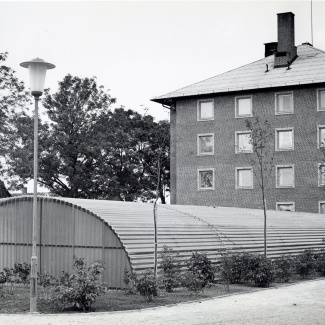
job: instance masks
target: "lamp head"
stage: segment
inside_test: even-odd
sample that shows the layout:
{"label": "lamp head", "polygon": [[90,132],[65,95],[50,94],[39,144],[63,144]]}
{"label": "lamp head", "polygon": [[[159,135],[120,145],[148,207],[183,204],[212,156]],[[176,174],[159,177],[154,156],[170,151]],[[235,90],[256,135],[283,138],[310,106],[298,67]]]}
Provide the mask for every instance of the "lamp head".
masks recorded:
{"label": "lamp head", "polygon": [[39,97],[42,95],[44,88],[45,78],[46,74],[46,70],[55,68],[55,65],[48,63],[43,60],[39,58],[37,58],[30,61],[28,61],[20,63],[20,66],[24,67],[29,69],[30,85],[31,90],[31,94],[35,97]]}

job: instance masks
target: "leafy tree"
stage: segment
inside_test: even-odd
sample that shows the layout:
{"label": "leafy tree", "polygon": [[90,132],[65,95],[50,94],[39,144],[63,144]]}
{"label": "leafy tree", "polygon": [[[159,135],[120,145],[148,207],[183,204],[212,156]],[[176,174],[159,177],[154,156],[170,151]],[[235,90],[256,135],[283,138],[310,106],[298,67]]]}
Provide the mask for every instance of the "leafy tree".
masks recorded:
{"label": "leafy tree", "polygon": [[[25,90],[24,82],[19,81],[14,70],[4,64],[8,56],[7,52],[4,53],[0,53],[0,131],[0,173],[2,177],[7,177],[6,172],[7,170],[6,165],[6,161],[14,143],[17,141],[16,134],[16,124],[15,122],[19,117],[26,116],[26,108],[30,105],[31,101],[29,94]],[[1,189],[1,197],[6,196],[9,194],[2,182]]]}
{"label": "leafy tree", "polygon": [[252,145],[253,154],[251,158],[251,164],[253,167],[253,172],[258,182],[259,186],[261,190],[264,214],[264,253],[265,259],[267,256],[267,224],[266,201],[266,190],[268,181],[272,171],[274,167],[274,154],[273,143],[274,135],[272,130],[271,125],[267,120],[261,121],[260,122],[259,117],[256,117],[252,120],[246,119],[246,125],[247,129],[251,131],[250,142]]}

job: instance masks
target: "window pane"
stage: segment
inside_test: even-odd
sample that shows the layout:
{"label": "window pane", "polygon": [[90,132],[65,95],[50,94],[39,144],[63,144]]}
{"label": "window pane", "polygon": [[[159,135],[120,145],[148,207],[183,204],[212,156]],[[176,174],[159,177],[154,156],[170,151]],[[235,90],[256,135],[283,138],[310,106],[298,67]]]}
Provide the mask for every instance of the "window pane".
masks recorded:
{"label": "window pane", "polygon": [[324,109],[325,111],[325,91],[323,90],[324,91],[319,91],[319,109]]}
{"label": "window pane", "polygon": [[252,151],[252,144],[250,142],[251,136],[250,138],[250,133],[245,133],[247,134],[238,134],[238,151]]}
{"label": "window pane", "polygon": [[200,171],[200,188],[213,188],[213,171],[209,170],[211,171]]}
{"label": "window pane", "polygon": [[278,204],[278,210],[281,211],[294,211],[294,207],[293,204]]}
{"label": "window pane", "polygon": [[210,136],[200,136],[199,139],[199,152],[202,153],[213,153],[213,139],[212,135],[208,135]]}
{"label": "window pane", "polygon": [[278,174],[279,186],[293,186],[293,168],[291,167],[284,167],[282,168],[278,168]]}
{"label": "window pane", "polygon": [[293,144],[292,131],[290,130],[288,131],[278,131],[278,148],[281,149],[291,149],[293,148]]}
{"label": "window pane", "polygon": [[244,116],[251,115],[251,98],[238,98],[237,101],[237,115],[240,116]]}
{"label": "window pane", "polygon": [[321,213],[325,214],[325,203],[321,203],[320,206],[320,213]]}
{"label": "window pane", "polygon": [[320,184],[321,185],[325,185],[325,166],[321,166],[319,170]]}
{"label": "window pane", "polygon": [[325,128],[320,128],[319,131],[319,142],[320,146],[324,146],[325,144]]}
{"label": "window pane", "polygon": [[199,114],[200,119],[213,119],[213,106],[212,101],[208,101],[210,102],[200,102],[200,110]]}
{"label": "window pane", "polygon": [[292,112],[291,99],[291,95],[289,94],[285,94],[281,95],[278,95],[277,111],[281,113],[281,112],[284,113]]}
{"label": "window pane", "polygon": [[238,170],[237,178],[238,182],[238,187],[252,187],[252,171],[249,169],[244,170],[244,169],[242,170]]}

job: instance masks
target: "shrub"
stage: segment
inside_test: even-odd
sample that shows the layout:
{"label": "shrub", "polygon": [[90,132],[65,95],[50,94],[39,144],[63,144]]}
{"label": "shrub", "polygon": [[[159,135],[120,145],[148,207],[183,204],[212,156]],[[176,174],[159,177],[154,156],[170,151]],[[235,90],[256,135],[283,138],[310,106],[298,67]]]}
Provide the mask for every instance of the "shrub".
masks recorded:
{"label": "shrub", "polygon": [[126,268],[125,267],[123,277],[123,281],[126,285],[128,288],[127,292],[130,293],[135,293],[136,283],[136,279],[137,279],[136,275],[131,272]]}
{"label": "shrub", "polygon": [[295,261],[295,269],[296,273],[300,275],[303,279],[309,276],[315,272],[316,268],[316,260],[314,256],[314,252],[310,250],[305,250],[304,252],[296,256]]}
{"label": "shrub", "polygon": [[248,281],[248,275],[250,268],[250,262],[253,255],[246,253],[225,253],[221,258],[219,267],[221,278],[225,281],[232,283],[244,283]]}
{"label": "shrub", "polygon": [[163,272],[163,276],[162,280],[166,291],[171,292],[181,284],[181,262],[179,256],[179,254],[174,252],[173,249],[166,247],[168,246],[163,246],[163,250],[160,254],[161,260],[160,267],[162,268]]}
{"label": "shrub", "polygon": [[[1,273],[0,271],[0,284],[5,284],[6,286],[6,292],[10,294],[13,294],[13,276],[14,276],[12,267],[10,270],[8,267],[5,267]],[[2,289],[2,295],[4,292],[3,287]]]}
{"label": "shrub", "polygon": [[38,283],[39,285],[45,288],[46,287],[52,286],[56,285],[58,281],[54,276],[49,274],[46,272],[42,274],[41,273],[37,273],[37,277]]}
{"label": "shrub", "polygon": [[322,249],[319,253],[315,255],[316,263],[316,271],[320,273],[320,275],[325,276],[325,250]]}
{"label": "shrub", "polygon": [[197,296],[198,293],[203,291],[205,287],[204,282],[204,280],[199,275],[199,274],[191,272],[192,271],[186,271],[183,277],[182,282],[183,286],[187,288],[190,292],[194,292]]}
{"label": "shrub", "polygon": [[153,297],[157,296],[158,294],[158,287],[157,280],[152,270],[151,269],[147,269],[146,271],[136,277],[136,288],[140,295],[144,297],[148,302],[153,301]]}
{"label": "shrub", "polygon": [[275,277],[281,282],[285,282],[285,283],[289,282],[290,278],[292,275],[294,267],[294,260],[292,256],[288,255],[283,255],[274,261],[275,269]]}
{"label": "shrub", "polygon": [[250,269],[248,276],[250,280],[252,280],[255,284],[256,285],[260,287],[268,287],[275,279],[275,268],[272,260],[263,256],[259,255],[251,255],[250,260],[250,265],[249,269]]}
{"label": "shrub", "polygon": [[78,258],[74,257],[74,270],[71,274],[64,272],[61,278],[50,291],[50,293],[42,296],[41,299],[50,302],[54,302],[58,304],[61,304],[65,307],[71,306],[79,310],[89,311],[92,303],[94,303],[99,295],[106,292],[107,288],[103,283],[99,282],[99,278],[104,268],[103,263],[100,261],[93,262],[88,269],[82,258]]}
{"label": "shrub", "polygon": [[16,262],[14,265],[13,272],[13,274],[18,276],[20,280],[23,284],[27,284],[28,283],[31,269],[31,265],[25,262],[21,263]]}

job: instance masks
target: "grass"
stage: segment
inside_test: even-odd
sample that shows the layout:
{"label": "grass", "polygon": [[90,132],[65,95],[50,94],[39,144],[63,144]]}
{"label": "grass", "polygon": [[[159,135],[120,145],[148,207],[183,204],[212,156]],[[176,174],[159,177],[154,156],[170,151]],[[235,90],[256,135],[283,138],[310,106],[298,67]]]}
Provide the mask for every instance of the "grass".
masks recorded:
{"label": "grass", "polygon": [[[169,305],[198,300],[224,296],[231,294],[237,294],[248,293],[261,290],[261,288],[256,287],[252,284],[231,284],[228,293],[222,284],[217,285],[204,289],[204,292],[197,295],[192,294],[184,288],[180,288],[169,294],[163,290],[159,290],[159,296],[155,298],[153,302],[146,302],[144,298],[137,294],[130,294],[120,290],[109,290],[106,294],[99,297],[93,305],[93,311],[100,312],[131,310],[147,308],[159,306]],[[13,314],[29,312],[29,286],[25,286],[18,284],[14,286],[13,294],[7,293],[5,287],[3,291],[3,295],[0,299],[0,313],[8,313]],[[39,313],[66,313],[81,312],[71,309],[63,309],[53,304],[48,304],[38,301],[37,308]],[[303,280],[297,276],[292,278],[289,283],[290,284],[315,279],[315,277]],[[281,287],[289,284],[284,283],[273,283],[269,288]]]}

